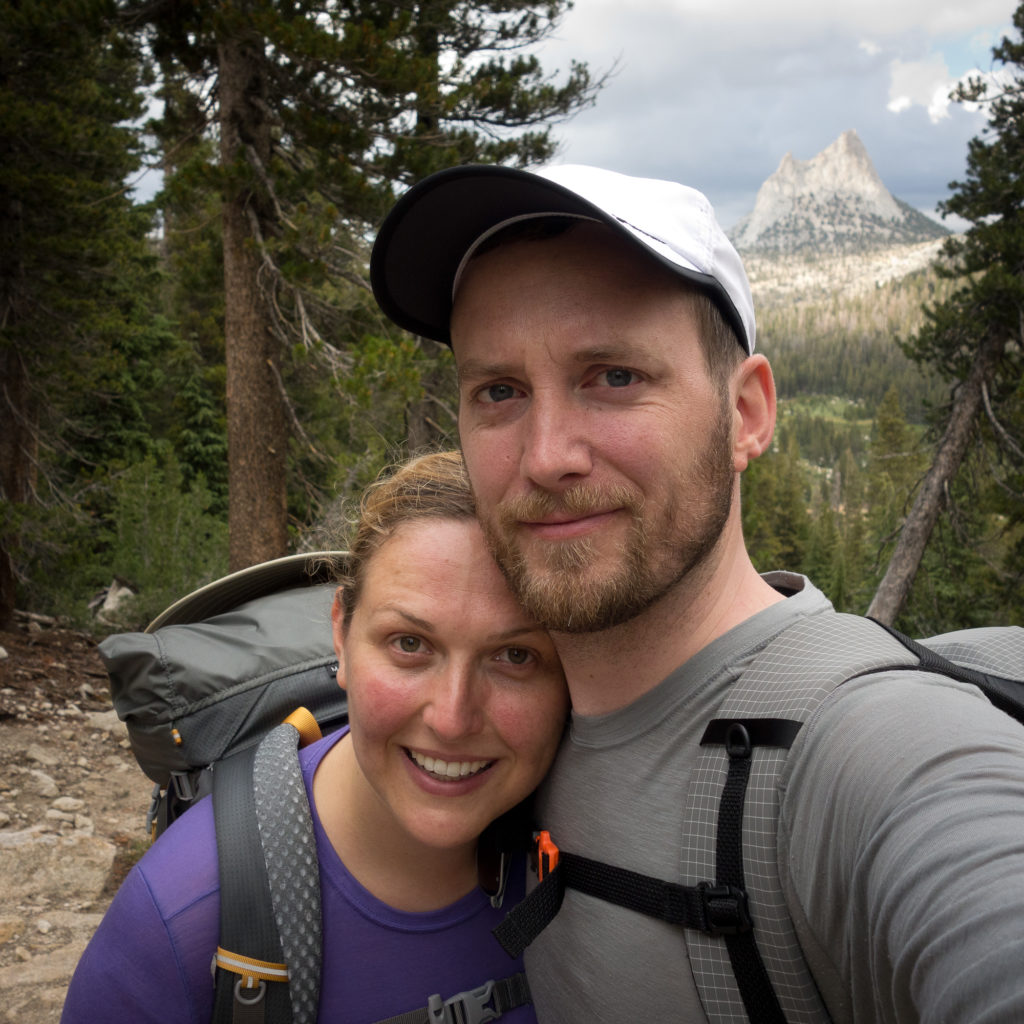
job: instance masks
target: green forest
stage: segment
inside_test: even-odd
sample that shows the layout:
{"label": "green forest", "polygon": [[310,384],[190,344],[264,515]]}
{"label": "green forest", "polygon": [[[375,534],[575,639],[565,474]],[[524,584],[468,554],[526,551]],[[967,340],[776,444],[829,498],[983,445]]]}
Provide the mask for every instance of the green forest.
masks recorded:
{"label": "green forest", "polygon": [[[555,155],[559,123],[596,101],[611,69],[543,68],[532,52],[557,26],[568,0],[423,0],[413,3],[282,0],[0,0],[0,628],[10,627],[16,611],[58,616],[91,630],[139,628],[177,598],[213,578],[271,557],[338,545],[353,497],[391,461],[427,445],[456,445],[454,377],[448,349],[398,331],[376,310],[366,277],[374,228],[402,188],[432,171],[469,161],[533,166]],[[749,469],[743,488],[744,522],[756,566],[806,571],[841,609],[862,612],[899,577],[887,617],[918,636],[966,626],[1024,621],[1024,373],[1024,4],[1014,13],[1015,34],[992,53],[1006,74],[999,92],[979,81],[962,87],[958,99],[984,103],[990,126],[971,145],[945,207],[972,226],[949,241],[939,266],[884,286],[868,297],[760,309],[759,344],[775,366],[781,413],[774,448]],[[114,620],[97,621],[89,603],[116,579],[136,593]],[[161,191],[143,203],[134,191],[146,167],[160,171]]]}

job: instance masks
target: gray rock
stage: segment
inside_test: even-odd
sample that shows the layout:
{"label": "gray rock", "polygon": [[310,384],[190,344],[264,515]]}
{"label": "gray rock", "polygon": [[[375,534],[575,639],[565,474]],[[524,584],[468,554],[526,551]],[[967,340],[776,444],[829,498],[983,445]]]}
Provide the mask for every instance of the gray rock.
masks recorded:
{"label": "gray rock", "polygon": [[53,801],[51,806],[59,811],[72,812],[79,811],[83,809],[85,805],[84,801],[77,798],[64,796],[58,798]]}
{"label": "gray rock", "polygon": [[59,793],[59,789],[54,779],[46,773],[37,769],[33,769],[29,771],[30,785],[35,791],[39,795],[45,798],[50,798],[57,797]]}
{"label": "gray rock", "polygon": [[119,739],[127,735],[126,725],[118,718],[116,710],[112,710],[104,712],[89,712],[86,717],[90,727],[112,735]]}
{"label": "gray rock", "polygon": [[81,832],[59,835],[45,832],[39,826],[16,832],[0,832],[0,878],[4,878],[5,900],[11,903],[44,895],[59,905],[72,902],[87,904],[99,897],[110,874],[116,851],[113,844],[102,838]]}
{"label": "gray rock", "polygon": [[26,758],[45,767],[54,767],[58,766],[60,762],[58,757],[43,748],[37,744],[30,744],[26,750]]}

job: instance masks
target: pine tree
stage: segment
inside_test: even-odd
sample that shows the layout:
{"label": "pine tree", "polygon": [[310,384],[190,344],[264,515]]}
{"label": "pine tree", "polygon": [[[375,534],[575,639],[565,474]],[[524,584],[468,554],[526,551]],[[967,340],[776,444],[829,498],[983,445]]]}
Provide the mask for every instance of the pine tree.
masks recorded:
{"label": "pine tree", "polygon": [[287,388],[296,358],[314,352],[328,372],[344,376],[352,365],[351,342],[362,333],[384,330],[369,302],[364,278],[367,237],[402,186],[437,168],[470,161],[532,163],[554,153],[551,125],[592,100],[597,88],[585,66],[574,64],[560,83],[547,76],[530,50],[552,31],[568,0],[487,0],[476,4],[439,0],[397,4],[367,0],[248,0],[201,5],[175,0],[142,0],[125,5],[130,23],[151,33],[153,52],[161,67],[217,103],[208,109],[208,129],[219,141],[218,166],[207,171],[220,190],[225,307],[224,322],[232,569],[283,554],[287,544],[288,451],[292,438],[302,440],[301,413]]}
{"label": "pine tree", "polygon": [[990,120],[987,129],[969,144],[966,180],[952,183],[953,195],[941,208],[964,218],[972,224],[963,237],[947,241],[946,253],[954,262],[960,285],[952,296],[929,311],[929,322],[906,347],[914,359],[929,363],[955,382],[941,437],[929,468],[868,612],[891,624],[905,603],[946,497],[983,419],[987,421],[990,440],[1013,466],[1018,482],[1024,453],[1004,424],[1019,417],[1020,382],[1024,366],[1024,7],[1022,3],[1012,16],[1017,38],[1005,38],[992,52],[998,73],[989,81],[976,79],[956,92],[957,100],[984,103]]}
{"label": "pine tree", "polygon": [[153,368],[147,357],[153,343],[144,298],[152,282],[153,261],[146,240],[150,216],[126,196],[125,181],[140,166],[138,135],[127,125],[142,114],[140,57],[114,29],[114,4],[99,0],[1,0],[0,11],[0,311],[0,627],[10,621],[15,603],[15,581],[38,559],[46,507],[72,505],[68,474],[100,472],[113,451],[144,451],[148,445],[141,393]]}

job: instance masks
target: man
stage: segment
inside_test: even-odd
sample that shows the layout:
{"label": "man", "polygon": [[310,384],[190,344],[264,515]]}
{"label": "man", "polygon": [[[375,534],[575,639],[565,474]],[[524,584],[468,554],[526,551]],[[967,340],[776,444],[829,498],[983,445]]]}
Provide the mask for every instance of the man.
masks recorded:
{"label": "man", "polygon": [[[561,849],[660,879],[695,885],[694,865],[714,852],[703,822],[701,737],[761,651],[802,620],[837,621],[827,599],[805,579],[790,573],[758,574],[747,555],[740,519],[740,474],[771,443],[775,414],[774,384],[767,360],[755,351],[755,311],[743,266],[703,195],[678,184],[630,178],[599,169],[565,166],[532,174],[493,166],[459,168],[428,177],[400,200],[377,236],[371,271],[378,303],[401,327],[451,344],[459,370],[459,431],[482,522],[498,562],[529,612],[552,630],[570,684],[574,722],[540,800],[539,817]],[[838,688],[799,735],[778,785],[779,821],[743,837],[758,945],[787,1020],[1024,1021],[1024,831],[1024,731],[965,687],[918,671],[865,675]],[[527,968],[540,1017],[550,1021],[746,1020],[723,944],[570,888],[556,917],[528,950]],[[844,643],[841,629],[836,643],[814,653],[824,678]],[[788,680],[769,678],[761,689],[786,696]]]}

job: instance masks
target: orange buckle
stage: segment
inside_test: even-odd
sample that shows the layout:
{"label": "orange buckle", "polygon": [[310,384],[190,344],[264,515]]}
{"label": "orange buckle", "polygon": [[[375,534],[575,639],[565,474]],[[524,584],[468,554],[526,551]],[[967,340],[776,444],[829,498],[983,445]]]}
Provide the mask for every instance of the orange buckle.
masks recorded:
{"label": "orange buckle", "polygon": [[534,833],[535,852],[538,881],[541,881],[557,867],[559,859],[559,851],[557,846],[551,838],[550,833],[545,829]]}
{"label": "orange buckle", "polygon": [[284,719],[284,723],[292,725],[299,734],[299,746],[304,747],[321,739],[322,735],[320,728],[313,714],[305,706],[300,706]]}

